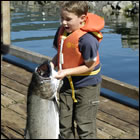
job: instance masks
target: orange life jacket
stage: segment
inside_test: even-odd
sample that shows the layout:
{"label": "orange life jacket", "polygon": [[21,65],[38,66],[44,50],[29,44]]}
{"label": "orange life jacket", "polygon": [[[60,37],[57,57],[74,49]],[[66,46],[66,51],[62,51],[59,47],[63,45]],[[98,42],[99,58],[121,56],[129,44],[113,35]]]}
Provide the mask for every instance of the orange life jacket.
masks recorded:
{"label": "orange life jacket", "polygon": [[[65,32],[63,27],[60,28],[58,35],[58,68],[59,70],[61,65],[61,69],[71,68],[79,66],[82,64],[84,64],[84,61],[81,53],[79,50],[79,38],[81,37],[88,32],[92,32],[99,42],[101,41],[103,37],[101,32],[100,31],[104,26],[104,19],[94,14],[90,13],[88,13],[87,16],[87,18],[84,26],[81,28],[75,31],[68,36],[66,36],[66,32]],[[71,76],[67,76],[68,80],[69,80],[70,86],[72,90],[72,98],[75,103],[77,102],[76,98],[75,97],[74,84],[73,86],[72,78]],[[96,70],[94,70],[91,72],[89,72],[77,75],[71,75],[74,76],[84,76],[95,75],[99,73],[100,72],[100,68]],[[97,55],[96,64],[97,65],[100,63],[99,58],[99,54],[97,51]]]}
{"label": "orange life jacket", "polygon": [[[75,31],[68,36],[66,36],[66,33],[63,27],[60,27],[60,29],[58,35],[58,68],[60,68],[59,66],[60,60],[60,56],[61,42],[64,37],[65,37],[64,44],[63,42],[63,47],[62,52],[63,56],[62,60],[63,59],[62,69],[71,68],[79,66],[85,63],[84,62],[81,52],[79,50],[79,38],[86,34],[88,32],[92,32],[99,42],[101,41],[103,37],[101,32],[100,31],[104,26],[104,19],[99,16],[96,15],[91,13],[88,13],[87,16],[87,18],[84,26],[81,28]],[[97,65],[100,63],[99,58],[99,53],[97,52],[96,66]]]}

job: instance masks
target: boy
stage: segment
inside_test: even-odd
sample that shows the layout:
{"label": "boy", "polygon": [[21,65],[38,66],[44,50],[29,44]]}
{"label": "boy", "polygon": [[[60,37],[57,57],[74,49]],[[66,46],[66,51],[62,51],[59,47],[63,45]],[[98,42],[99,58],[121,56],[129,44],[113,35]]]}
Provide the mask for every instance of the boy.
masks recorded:
{"label": "boy", "polygon": [[54,47],[58,50],[57,55],[53,58],[52,63],[52,67],[58,67],[58,72],[56,78],[59,79],[63,79],[63,85],[60,91],[59,98],[60,96],[60,138],[65,139],[74,139],[74,120],[77,124],[77,132],[80,139],[96,139],[96,114],[98,106],[99,99],[101,78],[100,69],[100,64],[98,51],[99,43],[102,39],[102,35],[100,31],[104,26],[104,20],[100,17],[94,14],[88,12],[88,3],[85,1],[64,1],[61,5],[61,25],[57,32],[55,36],[54,43]]}

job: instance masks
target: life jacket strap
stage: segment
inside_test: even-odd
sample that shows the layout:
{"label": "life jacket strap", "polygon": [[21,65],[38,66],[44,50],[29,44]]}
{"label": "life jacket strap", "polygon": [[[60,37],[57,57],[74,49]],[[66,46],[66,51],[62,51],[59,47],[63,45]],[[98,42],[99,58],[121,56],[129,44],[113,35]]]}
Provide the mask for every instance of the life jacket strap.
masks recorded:
{"label": "life jacket strap", "polygon": [[64,62],[63,53],[62,53],[64,41],[66,39],[67,35],[66,30],[63,35],[61,37],[60,52],[59,57],[59,69],[62,70],[62,65]]}
{"label": "life jacket strap", "polygon": [[101,69],[101,67],[100,67],[96,70],[91,72],[87,72],[82,74],[75,74],[71,76],[84,76],[95,75],[99,73]]}
{"label": "life jacket strap", "polygon": [[[78,102],[76,98],[75,97],[74,85],[73,84],[72,77],[70,76],[67,76],[68,80],[69,80],[70,86],[72,90],[72,98],[75,104],[76,103]],[[71,76],[81,76],[95,75],[99,73],[101,69],[101,67],[98,67],[100,68],[94,71],[90,72],[89,72],[82,74],[77,74]]]}
{"label": "life jacket strap", "polygon": [[103,37],[103,35],[101,33],[97,32],[92,32],[92,34],[93,34],[99,38],[102,39]]}
{"label": "life jacket strap", "polygon": [[69,80],[70,86],[72,90],[72,98],[75,104],[76,102],[77,104],[77,101],[75,97],[74,85],[73,84],[71,76],[67,76],[68,80]]}

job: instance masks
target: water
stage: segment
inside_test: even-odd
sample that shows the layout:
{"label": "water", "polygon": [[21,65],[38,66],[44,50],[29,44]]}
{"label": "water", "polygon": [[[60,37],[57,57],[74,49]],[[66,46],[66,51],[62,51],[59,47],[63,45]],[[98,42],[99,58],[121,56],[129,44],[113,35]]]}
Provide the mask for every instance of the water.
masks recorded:
{"label": "water", "polygon": [[[115,16],[106,17],[105,15],[100,15],[105,18],[106,23],[105,27],[102,31],[104,37],[100,45],[99,54],[100,52],[100,59],[102,66],[102,74],[110,77],[127,83],[135,86],[139,87],[139,45],[138,26],[138,22],[137,18],[123,17]],[[45,55],[52,57],[56,54],[56,50],[53,47],[53,42],[54,36],[59,25],[59,17],[58,13],[51,16],[47,13],[43,16],[41,7],[35,10],[19,7],[15,11],[11,13],[11,44],[25,49]],[[15,57],[10,55],[6,55],[5,58],[9,59],[17,63],[21,63],[25,66],[33,70],[37,65]],[[109,93],[108,97],[113,96],[124,99],[126,103],[127,102],[131,102],[137,106],[138,106],[138,102],[132,99],[129,99],[121,95],[119,95],[110,91],[106,91],[105,89],[102,89],[102,92]]]}

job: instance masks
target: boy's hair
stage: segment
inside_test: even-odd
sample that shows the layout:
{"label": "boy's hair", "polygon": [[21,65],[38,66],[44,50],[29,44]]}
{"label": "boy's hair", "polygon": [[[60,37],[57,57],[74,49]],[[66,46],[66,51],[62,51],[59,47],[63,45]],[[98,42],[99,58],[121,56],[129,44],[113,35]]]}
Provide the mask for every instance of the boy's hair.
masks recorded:
{"label": "boy's hair", "polygon": [[83,14],[85,14],[86,15],[88,11],[89,6],[88,8],[88,2],[86,1],[65,1],[61,2],[61,6],[60,4],[61,9],[65,10],[69,12],[73,13],[79,17]]}

